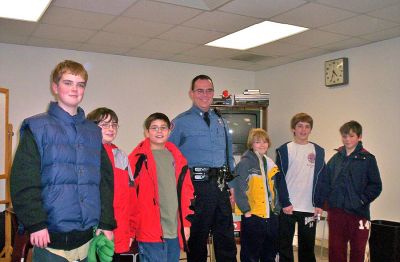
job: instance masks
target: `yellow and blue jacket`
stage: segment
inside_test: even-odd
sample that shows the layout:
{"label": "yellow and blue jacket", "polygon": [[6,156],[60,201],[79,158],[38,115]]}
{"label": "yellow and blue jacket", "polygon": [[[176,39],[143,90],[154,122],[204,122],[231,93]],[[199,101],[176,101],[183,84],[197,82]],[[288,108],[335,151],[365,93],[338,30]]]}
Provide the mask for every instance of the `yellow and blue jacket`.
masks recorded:
{"label": "yellow and blue jacket", "polygon": [[235,171],[236,178],[230,183],[230,187],[234,187],[234,193],[236,205],[235,208],[235,213],[239,215],[250,211],[254,215],[264,218],[269,218],[271,214],[279,214],[281,206],[279,199],[279,190],[287,190],[286,182],[276,164],[268,157],[259,155],[251,150],[247,150],[243,155],[240,161],[236,166]]}

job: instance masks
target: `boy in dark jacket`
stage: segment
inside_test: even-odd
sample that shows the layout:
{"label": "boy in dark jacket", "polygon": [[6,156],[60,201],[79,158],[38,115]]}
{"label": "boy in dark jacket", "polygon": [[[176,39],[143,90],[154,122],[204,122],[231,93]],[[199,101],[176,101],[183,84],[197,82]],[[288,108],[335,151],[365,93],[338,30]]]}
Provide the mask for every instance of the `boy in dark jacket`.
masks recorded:
{"label": "boy in dark jacket", "polygon": [[351,121],[344,124],[340,129],[343,145],[333,157],[329,161],[327,165],[327,175],[324,180],[324,194],[329,206],[328,214],[329,228],[329,261],[341,262],[347,261],[347,244],[350,243],[350,262],[360,262],[364,261],[364,257],[365,249],[369,234],[370,224],[370,212],[369,207],[371,202],[379,196],[382,190],[382,185],[380,175],[375,157],[364,148],[361,141],[362,135],[362,127],[357,121]]}
{"label": "boy in dark jacket", "polygon": [[58,102],[51,102],[47,112],[25,119],[20,130],[20,141],[15,156],[11,172],[11,193],[14,210],[19,220],[30,234],[30,239],[33,246],[33,261],[45,262],[86,260],[90,242],[93,237],[93,228],[98,227],[98,234],[102,230],[108,239],[112,240],[115,226],[113,210],[113,175],[112,168],[102,144],[102,138],[100,128],[91,121],[86,120],[84,111],[79,106],[83,98],[88,77],[87,72],[81,64],[70,60],[66,60],[58,64],[53,71],[51,77],[51,89],[56,97]]}

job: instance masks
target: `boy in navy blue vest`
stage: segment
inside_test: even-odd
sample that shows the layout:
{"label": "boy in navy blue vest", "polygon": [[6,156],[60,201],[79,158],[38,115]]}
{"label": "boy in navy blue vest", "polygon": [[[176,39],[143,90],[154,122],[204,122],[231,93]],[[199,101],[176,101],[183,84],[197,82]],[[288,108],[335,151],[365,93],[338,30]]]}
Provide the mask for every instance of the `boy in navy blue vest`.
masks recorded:
{"label": "boy in navy blue vest", "polygon": [[51,88],[58,102],[51,102],[47,112],[24,119],[20,131],[20,141],[15,156],[11,172],[11,193],[14,210],[20,222],[30,234],[30,239],[33,246],[33,261],[61,261],[86,261],[89,244],[93,236],[93,230],[96,226],[111,240],[115,223],[113,209],[113,177],[112,168],[102,144],[102,135],[99,127],[91,121],[86,120],[84,112],[79,106],[83,98],[88,77],[87,72],[82,65],[73,61],[67,60],[58,64],[53,71],[51,77]]}

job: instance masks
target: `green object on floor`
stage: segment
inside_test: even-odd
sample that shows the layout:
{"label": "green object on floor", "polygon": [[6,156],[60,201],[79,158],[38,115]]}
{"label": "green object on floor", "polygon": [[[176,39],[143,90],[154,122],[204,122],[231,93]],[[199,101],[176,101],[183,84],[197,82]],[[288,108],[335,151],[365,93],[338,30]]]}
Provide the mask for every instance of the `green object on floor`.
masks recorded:
{"label": "green object on floor", "polygon": [[111,262],[113,258],[114,250],[114,242],[108,239],[107,238],[103,233],[98,234],[100,235],[94,237],[91,242],[90,245],[88,253],[88,262],[97,262],[96,253],[101,262]]}

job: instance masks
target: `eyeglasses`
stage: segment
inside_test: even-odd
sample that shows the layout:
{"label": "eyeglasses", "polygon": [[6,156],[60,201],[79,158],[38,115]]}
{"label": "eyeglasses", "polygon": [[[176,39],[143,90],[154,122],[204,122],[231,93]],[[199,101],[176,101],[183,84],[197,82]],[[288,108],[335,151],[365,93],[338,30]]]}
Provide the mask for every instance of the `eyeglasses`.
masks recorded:
{"label": "eyeglasses", "polygon": [[198,94],[198,95],[202,95],[206,94],[209,95],[214,93],[214,89],[212,88],[208,88],[210,89],[196,89],[192,91]]}
{"label": "eyeglasses", "polygon": [[104,123],[100,123],[97,125],[103,129],[110,129],[110,128],[114,129],[118,129],[119,127],[118,123],[112,122],[106,123],[102,122]]}
{"label": "eyeglasses", "polygon": [[149,130],[153,131],[154,132],[163,131],[161,132],[169,130],[169,127],[167,126],[152,126],[148,128],[150,129]]}

